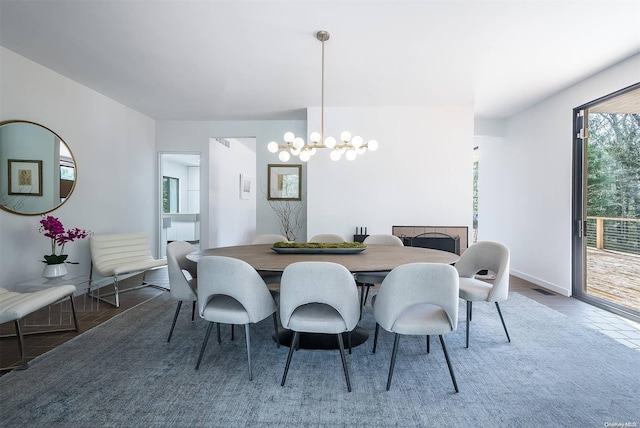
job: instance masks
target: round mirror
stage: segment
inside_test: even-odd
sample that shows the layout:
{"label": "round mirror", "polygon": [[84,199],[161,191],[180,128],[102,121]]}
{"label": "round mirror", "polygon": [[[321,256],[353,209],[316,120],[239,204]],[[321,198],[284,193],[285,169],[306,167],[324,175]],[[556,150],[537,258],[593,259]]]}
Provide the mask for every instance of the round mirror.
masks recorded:
{"label": "round mirror", "polygon": [[40,215],[56,209],[69,198],[74,189],[76,181],[76,170],[74,157],[66,144],[56,133],[41,125],[28,121],[14,120],[0,123],[0,208],[13,213],[24,215]]}

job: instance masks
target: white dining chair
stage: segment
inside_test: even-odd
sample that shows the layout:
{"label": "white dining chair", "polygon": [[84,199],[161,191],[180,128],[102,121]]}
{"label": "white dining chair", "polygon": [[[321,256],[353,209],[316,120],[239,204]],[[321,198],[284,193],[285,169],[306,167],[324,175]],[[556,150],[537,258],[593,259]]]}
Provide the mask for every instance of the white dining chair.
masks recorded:
{"label": "white dining chair", "polygon": [[[359,302],[357,289],[352,274],[342,265],[329,262],[297,262],[289,265],[283,272],[281,284],[280,307],[280,315],[282,327],[294,331],[281,383],[284,387],[293,354],[298,345],[300,333],[319,333],[336,335],[348,391],[352,391],[345,354],[342,334],[350,332],[355,328],[359,318]],[[350,344],[349,334],[347,335],[349,348]]]}
{"label": "white dining chair", "polygon": [[[196,367],[196,371],[200,366],[209,337],[214,323],[218,323],[218,335],[220,324],[245,325],[245,330],[249,378],[252,381],[251,347],[250,336],[250,324],[259,322],[272,315],[276,336],[278,332],[276,313],[276,305],[265,283],[257,272],[248,263],[235,258],[216,256],[206,256],[199,259],[198,264],[198,305],[200,317],[209,322]],[[281,346],[276,339],[277,347]]]}
{"label": "white dining chair", "polygon": [[[503,244],[491,241],[479,241],[469,247],[461,256],[455,266],[460,278],[460,298],[466,301],[466,347],[469,347],[470,326],[472,319],[472,306],[474,301],[494,302],[504,329],[508,342],[510,342],[510,337],[498,302],[507,300],[509,289],[509,277],[510,253],[507,247]],[[491,282],[484,281],[474,278],[482,270],[487,270],[495,273],[495,279]]]}
{"label": "white dining chair", "polygon": [[[413,263],[399,266],[391,271],[382,283],[374,304],[374,318],[376,322],[373,347],[373,353],[375,353],[379,334],[379,326],[395,335],[386,389],[390,388],[396,360],[400,335],[420,335],[427,337],[427,353],[429,353],[429,336],[438,334],[455,390],[458,393],[458,386],[445,344],[443,335],[456,330],[458,321],[458,300],[459,282],[456,270],[451,265],[432,263]],[[412,355],[412,360],[417,357]]]}

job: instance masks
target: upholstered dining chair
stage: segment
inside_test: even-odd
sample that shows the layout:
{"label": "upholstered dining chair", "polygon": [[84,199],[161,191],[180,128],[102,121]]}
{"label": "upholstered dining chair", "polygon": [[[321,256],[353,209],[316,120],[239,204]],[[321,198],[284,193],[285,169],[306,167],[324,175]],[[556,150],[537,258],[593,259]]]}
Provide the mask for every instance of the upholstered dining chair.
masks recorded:
{"label": "upholstered dining chair", "polygon": [[315,243],[339,243],[346,242],[346,241],[341,235],[326,233],[328,234],[319,234],[315,235],[308,240],[308,242]]}
{"label": "upholstered dining chair", "polygon": [[171,298],[178,301],[177,307],[175,313],[168,337],[166,342],[170,342],[179,313],[183,302],[192,302],[192,313],[191,320],[194,321],[197,298],[197,263],[187,259],[185,255],[198,250],[194,245],[184,241],[175,241],[167,244],[167,260],[170,291]]}
{"label": "upholstered dining chair", "polygon": [[[296,262],[286,267],[282,275],[280,303],[280,315],[282,326],[294,332],[289,351],[281,383],[284,387],[293,354],[298,346],[300,333],[320,333],[336,335],[348,391],[352,391],[344,349],[342,333],[350,332],[355,328],[359,318],[359,302],[357,289],[352,274],[342,265],[330,262]],[[347,336],[350,348],[350,336]]]}
{"label": "upholstered dining chair", "polygon": [[432,263],[412,263],[399,266],[389,273],[382,283],[374,304],[374,316],[376,323],[373,347],[373,354],[376,350],[379,326],[395,335],[386,389],[390,389],[397,354],[400,335],[424,335],[427,339],[427,353],[429,353],[429,335],[439,335],[440,341],[456,393],[458,388],[453,370],[442,335],[456,331],[458,320],[458,303],[459,279],[456,271],[451,265]]}
{"label": "upholstered dining chair", "polygon": [[[218,323],[218,342],[220,342],[220,324],[243,324],[245,327],[249,380],[252,380],[251,348],[250,335],[250,324],[259,322],[272,315],[276,336],[278,332],[275,302],[260,275],[246,262],[235,258],[216,256],[206,256],[199,259],[198,264],[198,307],[200,317],[209,322],[196,367],[196,371],[199,367],[214,323]],[[275,342],[279,348],[279,341]]]}
{"label": "upholstered dining chair", "polygon": [[[361,311],[366,303],[371,286],[372,287],[376,284],[381,284],[387,274],[386,272],[361,272],[356,274],[356,281],[358,286],[361,286]],[[387,234],[373,234],[375,235],[370,235],[362,242],[366,245],[379,245],[400,246],[404,246],[403,242],[398,236]]]}
{"label": "upholstered dining chair", "polygon": [[272,244],[276,242],[288,242],[288,240],[285,236],[277,234],[262,234],[258,235],[252,240],[251,245],[266,244]]}
{"label": "upholstered dining chair", "polygon": [[[455,266],[460,278],[460,298],[466,301],[466,347],[469,348],[469,340],[470,324],[472,320],[472,305],[474,301],[481,301],[494,302],[509,343],[510,341],[509,334],[500,309],[499,302],[507,300],[509,288],[509,277],[510,253],[507,247],[501,243],[490,241],[479,241],[469,247],[461,256]],[[495,274],[495,279],[490,283],[474,278],[480,270],[489,270]]]}

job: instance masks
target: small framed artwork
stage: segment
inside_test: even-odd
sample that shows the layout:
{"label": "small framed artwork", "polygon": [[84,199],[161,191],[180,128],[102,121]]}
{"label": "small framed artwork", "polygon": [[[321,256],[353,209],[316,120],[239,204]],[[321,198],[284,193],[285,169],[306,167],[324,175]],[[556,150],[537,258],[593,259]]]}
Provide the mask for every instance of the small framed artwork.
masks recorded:
{"label": "small framed artwork", "polygon": [[240,174],[240,198],[243,199],[250,199],[253,189],[253,179],[244,175],[245,174]]}
{"label": "small framed artwork", "polygon": [[301,200],[301,186],[302,176],[301,178],[302,169],[302,165],[282,165],[268,164],[268,200],[291,200],[289,201]]}
{"label": "small framed artwork", "polygon": [[8,179],[9,195],[38,196],[42,196],[42,160],[26,160],[8,159],[8,170],[9,174]]}

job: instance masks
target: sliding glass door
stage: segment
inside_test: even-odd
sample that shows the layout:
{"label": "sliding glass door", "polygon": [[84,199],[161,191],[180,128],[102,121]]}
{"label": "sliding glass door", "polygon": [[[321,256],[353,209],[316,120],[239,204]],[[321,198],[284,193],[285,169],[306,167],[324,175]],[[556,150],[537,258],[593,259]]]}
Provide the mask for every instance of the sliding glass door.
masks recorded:
{"label": "sliding glass door", "polygon": [[577,297],[618,313],[632,317],[640,317],[640,83],[574,109],[574,141],[573,260],[573,294]]}

